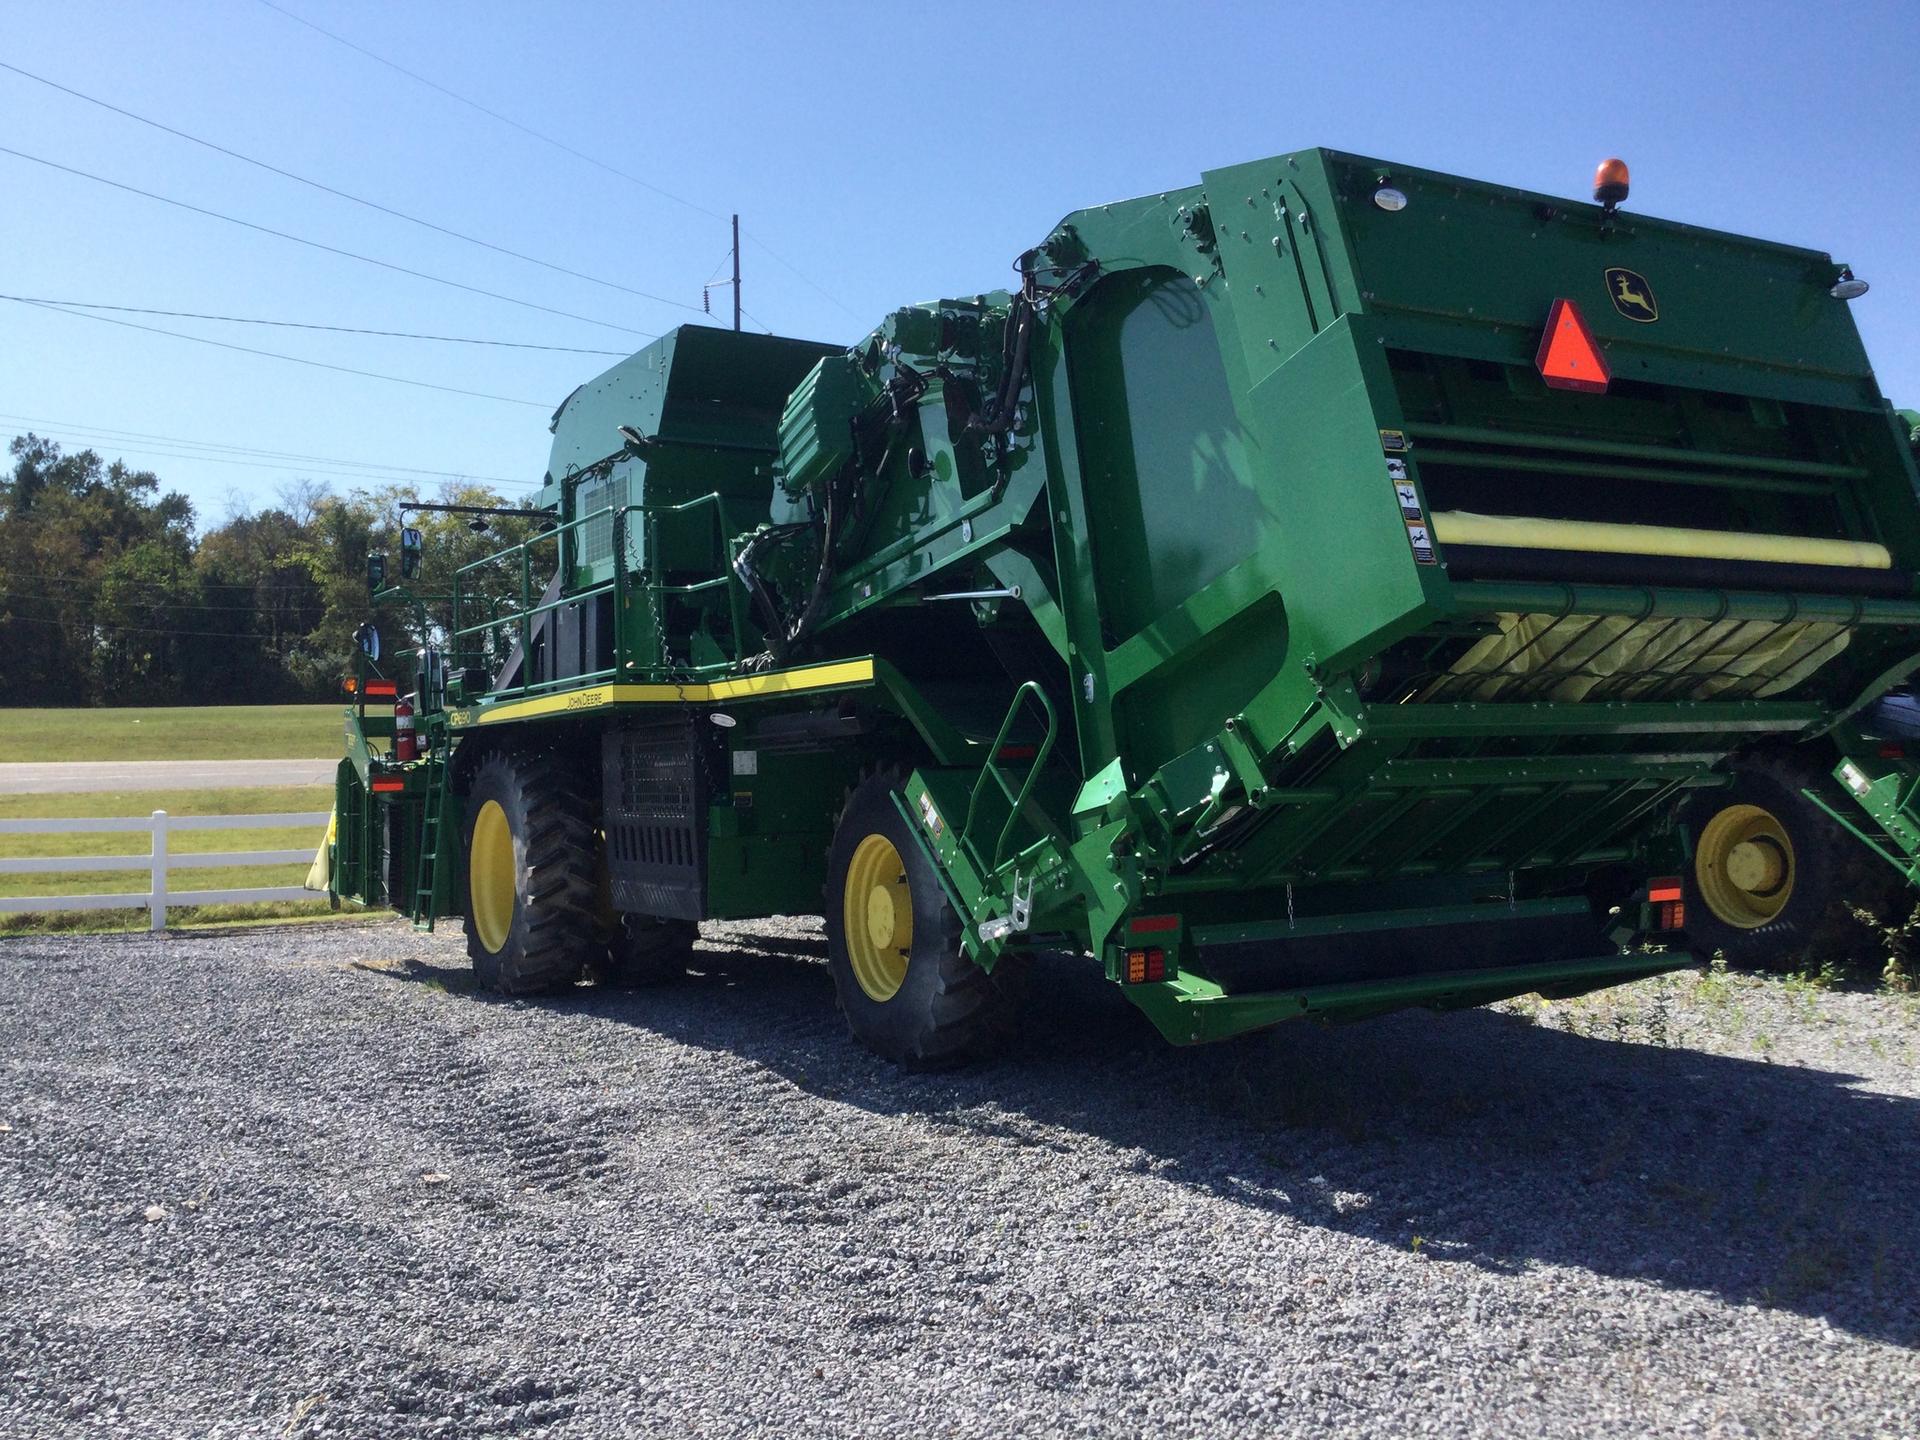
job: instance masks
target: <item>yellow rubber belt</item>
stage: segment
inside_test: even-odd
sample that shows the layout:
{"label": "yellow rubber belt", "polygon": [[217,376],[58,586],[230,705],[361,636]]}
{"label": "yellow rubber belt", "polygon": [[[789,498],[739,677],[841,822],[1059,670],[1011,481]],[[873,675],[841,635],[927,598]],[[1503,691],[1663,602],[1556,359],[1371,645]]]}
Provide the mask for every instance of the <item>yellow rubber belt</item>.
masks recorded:
{"label": "yellow rubber belt", "polygon": [[1893,566],[1889,550],[1876,543],[1763,534],[1747,534],[1699,529],[1492,515],[1455,511],[1433,513],[1433,535],[1443,544],[1473,545],[1817,565],[1886,570]]}

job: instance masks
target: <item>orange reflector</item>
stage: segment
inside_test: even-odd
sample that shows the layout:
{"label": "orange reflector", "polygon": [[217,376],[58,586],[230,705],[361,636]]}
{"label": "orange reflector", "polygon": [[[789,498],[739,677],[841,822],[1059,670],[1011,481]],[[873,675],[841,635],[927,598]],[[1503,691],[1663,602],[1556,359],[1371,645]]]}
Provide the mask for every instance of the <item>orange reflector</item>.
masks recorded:
{"label": "orange reflector", "polygon": [[1125,982],[1133,984],[1161,981],[1166,978],[1165,951],[1157,947],[1145,949],[1135,949],[1127,952]]}
{"label": "orange reflector", "polygon": [[1177,929],[1180,917],[1172,915],[1137,917],[1130,922],[1130,931],[1135,934],[1165,932]]}
{"label": "orange reflector", "polygon": [[369,788],[376,793],[386,793],[402,791],[405,789],[405,780],[400,778],[385,778],[372,780]]}
{"label": "orange reflector", "polygon": [[397,682],[389,680],[369,680],[365,686],[364,693],[369,698],[397,698]]}
{"label": "orange reflector", "polygon": [[1610,370],[1582,316],[1572,301],[1562,298],[1554,301],[1536,356],[1536,366],[1548,386],[1584,392],[1606,392],[1610,379]]}
{"label": "orange reflector", "polygon": [[1649,882],[1649,901],[1656,903],[1678,901],[1682,899],[1682,881],[1677,877],[1660,877]]}
{"label": "orange reflector", "polygon": [[342,684],[343,693],[351,695],[358,693],[359,683],[356,677],[348,676],[343,679]]}

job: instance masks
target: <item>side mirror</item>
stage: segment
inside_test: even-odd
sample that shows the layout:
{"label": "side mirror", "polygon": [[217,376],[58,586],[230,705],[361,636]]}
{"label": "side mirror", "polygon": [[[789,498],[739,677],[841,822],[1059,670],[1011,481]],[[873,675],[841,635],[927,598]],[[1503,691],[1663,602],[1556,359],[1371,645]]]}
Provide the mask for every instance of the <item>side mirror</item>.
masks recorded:
{"label": "side mirror", "polygon": [[387,574],[386,564],[387,558],[383,552],[370,553],[367,559],[367,585],[370,593],[376,593],[385,587]]}
{"label": "side mirror", "polygon": [[401,574],[403,580],[411,580],[418,571],[423,555],[423,538],[420,530],[413,527],[404,527],[401,532],[400,544],[401,548],[400,556]]}
{"label": "side mirror", "polygon": [[372,661],[377,663],[380,656],[381,645],[379,632],[372,623],[364,623],[356,630],[354,638],[356,646]]}

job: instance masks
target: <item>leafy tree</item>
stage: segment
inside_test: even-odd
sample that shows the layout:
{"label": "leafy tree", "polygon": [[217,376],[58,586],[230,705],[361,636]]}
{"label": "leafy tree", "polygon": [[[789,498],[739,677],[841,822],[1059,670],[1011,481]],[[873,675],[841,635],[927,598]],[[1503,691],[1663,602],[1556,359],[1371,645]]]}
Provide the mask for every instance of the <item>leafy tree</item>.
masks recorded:
{"label": "leafy tree", "polygon": [[[359,626],[371,618],[381,627],[389,656],[421,644],[423,612],[371,604],[364,583],[369,552],[386,551],[397,580],[399,506],[424,498],[413,486],[379,487],[336,496],[310,480],[281,488],[276,506],[256,512],[236,505],[224,523],[196,535],[192,505],[152,474],[29,434],[11,442],[12,471],[0,476],[0,704],[205,703],[332,698]],[[537,520],[498,516],[479,529],[465,517],[417,513],[410,518],[424,532],[426,561],[412,588],[425,599],[426,636],[446,647],[456,571],[533,534]],[[519,568],[496,566],[462,577],[463,623],[473,624],[497,602],[518,605]],[[503,501],[483,485],[450,485],[433,500],[496,507]],[[551,571],[551,561],[532,581],[537,592]]]}

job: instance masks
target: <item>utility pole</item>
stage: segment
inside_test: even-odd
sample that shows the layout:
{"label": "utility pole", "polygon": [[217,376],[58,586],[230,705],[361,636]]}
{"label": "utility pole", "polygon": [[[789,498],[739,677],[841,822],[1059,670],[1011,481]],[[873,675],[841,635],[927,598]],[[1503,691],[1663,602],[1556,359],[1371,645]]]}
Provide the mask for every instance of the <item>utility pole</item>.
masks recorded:
{"label": "utility pole", "polygon": [[733,329],[738,332],[741,328],[741,311],[740,238],[739,217],[736,212],[732,217],[732,275]]}

